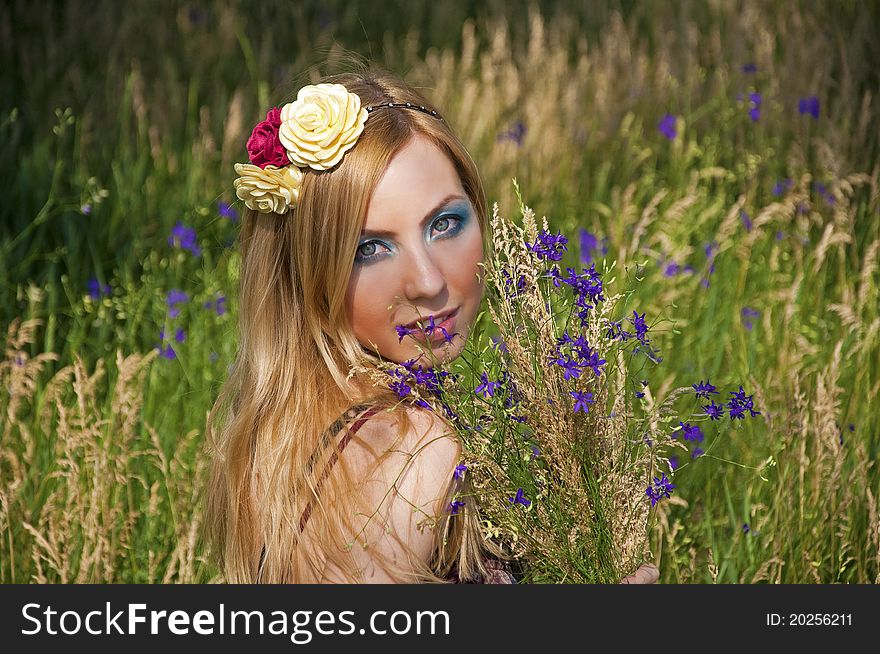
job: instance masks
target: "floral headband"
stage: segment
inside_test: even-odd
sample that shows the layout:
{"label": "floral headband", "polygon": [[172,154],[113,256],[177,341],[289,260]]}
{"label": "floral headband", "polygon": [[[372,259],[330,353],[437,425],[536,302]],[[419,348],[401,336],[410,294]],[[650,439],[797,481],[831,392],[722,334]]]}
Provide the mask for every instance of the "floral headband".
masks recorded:
{"label": "floral headband", "polygon": [[327,170],[336,166],[357,141],[371,112],[382,107],[412,109],[421,111],[442,120],[436,112],[421,105],[388,102],[373,106],[362,107],[360,97],[339,84],[319,84],[302,87],[294,102],[269,110],[265,120],[257,124],[246,144],[251,164],[235,164],[234,169],[239,176],[234,182],[237,197],[249,208],[260,212],[282,214],[296,206],[303,177],[302,169]]}

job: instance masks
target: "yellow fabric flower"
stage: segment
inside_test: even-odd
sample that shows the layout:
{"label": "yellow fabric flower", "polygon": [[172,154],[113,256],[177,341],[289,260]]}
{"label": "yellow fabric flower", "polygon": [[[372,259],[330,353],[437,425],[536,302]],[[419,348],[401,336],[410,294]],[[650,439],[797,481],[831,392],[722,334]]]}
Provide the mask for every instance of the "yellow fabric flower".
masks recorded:
{"label": "yellow fabric flower", "polygon": [[249,164],[235,164],[234,168],[239,177],[233,182],[237,197],[243,201],[248,208],[261,212],[283,214],[290,208],[296,206],[303,174],[298,168],[291,166],[280,168],[269,166],[263,168]]}
{"label": "yellow fabric flower", "polygon": [[353,147],[363,130],[368,114],[357,95],[349,92],[344,86],[337,84],[319,84],[304,87],[299,91],[296,101],[287,104],[282,108],[279,138],[286,151],[291,162],[300,167],[307,166],[316,170],[327,170],[340,162],[346,152]]}

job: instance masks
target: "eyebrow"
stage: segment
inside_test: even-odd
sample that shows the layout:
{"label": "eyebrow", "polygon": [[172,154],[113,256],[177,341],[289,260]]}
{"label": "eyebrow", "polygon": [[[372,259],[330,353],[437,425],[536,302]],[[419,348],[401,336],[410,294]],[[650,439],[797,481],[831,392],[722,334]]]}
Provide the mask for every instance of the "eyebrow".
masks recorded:
{"label": "eyebrow", "polygon": [[[454,200],[462,200],[469,201],[467,197],[457,193],[453,193],[445,197],[432,208],[423,218],[419,226],[423,228],[426,223],[446,205]],[[397,232],[385,230],[366,230],[362,230],[361,236],[394,237]]]}

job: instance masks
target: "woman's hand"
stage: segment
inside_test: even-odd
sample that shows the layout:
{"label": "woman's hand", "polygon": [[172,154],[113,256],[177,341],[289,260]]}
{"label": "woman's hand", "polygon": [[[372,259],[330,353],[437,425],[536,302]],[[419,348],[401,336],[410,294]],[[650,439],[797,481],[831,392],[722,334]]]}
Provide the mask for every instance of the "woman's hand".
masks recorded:
{"label": "woman's hand", "polygon": [[659,578],[659,569],[653,564],[647,563],[640,566],[640,568],[633,574],[624,578],[620,583],[623,584],[652,584],[657,582]]}

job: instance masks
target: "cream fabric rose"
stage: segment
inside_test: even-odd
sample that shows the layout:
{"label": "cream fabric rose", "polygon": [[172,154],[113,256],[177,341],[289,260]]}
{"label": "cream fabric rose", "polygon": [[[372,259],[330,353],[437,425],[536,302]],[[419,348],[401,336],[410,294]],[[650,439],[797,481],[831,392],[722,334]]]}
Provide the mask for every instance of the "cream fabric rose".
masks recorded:
{"label": "cream fabric rose", "polygon": [[303,174],[299,169],[291,166],[280,168],[269,166],[263,168],[249,164],[235,164],[235,172],[241,176],[233,182],[237,197],[243,201],[248,208],[264,213],[272,213],[283,214],[290,208],[296,206]]}
{"label": "cream fabric rose", "polygon": [[296,101],[287,104],[282,108],[279,138],[285,149],[291,162],[300,167],[308,166],[316,170],[325,170],[333,167],[340,162],[346,152],[352,148],[363,130],[368,113],[361,105],[360,97],[338,84],[319,84],[306,86],[299,90]]}

